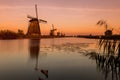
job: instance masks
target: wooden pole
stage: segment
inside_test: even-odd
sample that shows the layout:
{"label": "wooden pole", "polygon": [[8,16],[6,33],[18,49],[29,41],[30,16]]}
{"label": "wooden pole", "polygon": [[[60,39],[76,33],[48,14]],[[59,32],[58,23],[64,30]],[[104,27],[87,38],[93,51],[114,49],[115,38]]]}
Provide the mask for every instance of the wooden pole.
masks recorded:
{"label": "wooden pole", "polygon": [[37,8],[37,4],[35,4],[35,7],[36,17],[38,20],[38,13]]}

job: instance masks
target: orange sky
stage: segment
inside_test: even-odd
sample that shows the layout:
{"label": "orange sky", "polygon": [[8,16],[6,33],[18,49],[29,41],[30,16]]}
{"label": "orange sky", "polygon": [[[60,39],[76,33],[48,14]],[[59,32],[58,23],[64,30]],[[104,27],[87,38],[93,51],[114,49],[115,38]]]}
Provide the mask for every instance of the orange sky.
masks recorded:
{"label": "orange sky", "polygon": [[25,31],[26,33],[28,26],[28,20],[27,15],[35,16],[35,11],[34,6],[37,2],[38,6],[38,12],[39,18],[47,20],[48,22],[47,24],[41,23],[41,28],[42,34],[49,34],[49,30],[51,29],[51,25],[54,24],[56,28],[60,31],[69,35],[70,34],[74,35],[79,34],[103,34],[104,30],[104,28],[97,26],[96,25],[97,21],[102,19],[107,20],[107,21],[110,25],[116,29],[118,29],[120,26],[120,22],[119,24],[120,18],[120,1],[118,0],[0,0],[0,29],[8,29],[17,31],[17,29],[21,29]]}

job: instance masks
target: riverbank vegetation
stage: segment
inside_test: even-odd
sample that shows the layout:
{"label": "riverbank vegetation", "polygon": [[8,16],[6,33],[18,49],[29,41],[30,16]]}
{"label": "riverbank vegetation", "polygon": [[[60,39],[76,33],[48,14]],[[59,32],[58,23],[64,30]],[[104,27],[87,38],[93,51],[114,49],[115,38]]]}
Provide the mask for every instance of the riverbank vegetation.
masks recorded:
{"label": "riverbank vegetation", "polygon": [[[120,31],[118,31],[119,29],[115,29],[115,26],[112,26],[108,24],[106,20],[100,20],[95,24],[101,27],[105,27],[103,28],[105,29],[103,35],[97,35],[93,34],[95,35],[89,34],[91,35],[77,35],[77,37],[82,38],[96,39],[108,39],[112,40],[110,39],[115,40],[120,40],[120,32],[119,34]],[[115,34],[113,34],[113,30],[115,33],[116,31],[117,30],[117,33]],[[113,29],[113,27],[114,27],[114,28]]]}
{"label": "riverbank vegetation", "polygon": [[21,38],[25,37],[25,35],[23,31],[22,30],[18,30],[18,32],[16,32],[9,30],[0,30],[0,39],[14,39]]}
{"label": "riverbank vegetation", "polygon": [[9,30],[0,30],[0,39],[8,39],[6,40],[13,39],[30,39],[28,38],[33,39],[46,38],[60,38],[67,37],[69,36],[62,35],[58,35],[60,36],[56,35],[52,36],[48,35],[40,35],[42,36],[38,35],[28,35],[23,32],[23,30],[18,29],[18,31],[16,32]]}

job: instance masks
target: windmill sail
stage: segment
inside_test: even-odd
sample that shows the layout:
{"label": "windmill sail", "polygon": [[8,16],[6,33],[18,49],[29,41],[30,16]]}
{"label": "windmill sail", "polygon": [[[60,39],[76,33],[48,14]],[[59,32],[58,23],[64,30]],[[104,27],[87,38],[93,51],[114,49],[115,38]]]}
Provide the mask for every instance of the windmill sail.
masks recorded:
{"label": "windmill sail", "polygon": [[27,15],[27,18],[34,19],[36,18],[29,15]]}
{"label": "windmill sail", "polygon": [[47,21],[40,19],[39,20],[40,22],[47,23]]}

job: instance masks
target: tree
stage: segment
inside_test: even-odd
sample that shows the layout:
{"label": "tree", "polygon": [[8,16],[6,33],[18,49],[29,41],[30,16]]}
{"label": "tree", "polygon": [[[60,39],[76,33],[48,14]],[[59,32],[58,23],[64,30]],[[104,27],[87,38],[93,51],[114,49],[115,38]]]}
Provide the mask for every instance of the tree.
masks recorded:
{"label": "tree", "polygon": [[18,29],[18,35],[24,35],[24,34],[23,30]]}
{"label": "tree", "polygon": [[109,29],[111,28],[109,27],[107,22],[105,20],[101,20],[97,22],[97,25],[104,26],[105,28],[105,34],[104,32],[105,36],[112,36],[112,34],[113,28]]}
{"label": "tree", "polygon": [[108,29],[108,25],[106,21],[102,20],[101,20],[97,22],[97,25],[104,26],[106,31]]}

